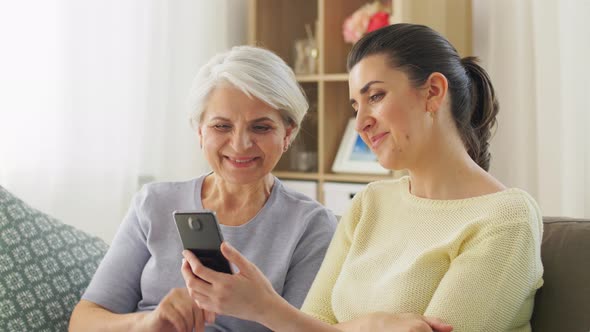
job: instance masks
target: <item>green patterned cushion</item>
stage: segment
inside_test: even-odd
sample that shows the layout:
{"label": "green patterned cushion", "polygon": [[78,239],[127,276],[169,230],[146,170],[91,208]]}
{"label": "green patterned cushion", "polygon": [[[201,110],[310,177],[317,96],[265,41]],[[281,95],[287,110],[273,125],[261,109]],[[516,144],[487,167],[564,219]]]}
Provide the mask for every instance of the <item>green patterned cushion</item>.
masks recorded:
{"label": "green patterned cushion", "polygon": [[99,238],[89,235],[30,207],[0,186],[0,331],[67,331],[69,318],[74,307],[93,276],[94,272],[107,249],[107,244]]}

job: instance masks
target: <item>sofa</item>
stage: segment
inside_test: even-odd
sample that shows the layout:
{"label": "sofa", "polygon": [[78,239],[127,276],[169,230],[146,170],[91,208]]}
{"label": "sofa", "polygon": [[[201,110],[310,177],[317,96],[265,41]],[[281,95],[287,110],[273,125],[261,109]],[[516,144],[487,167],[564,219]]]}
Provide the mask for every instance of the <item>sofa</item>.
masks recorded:
{"label": "sofa", "polygon": [[[32,208],[0,186],[0,331],[67,331],[69,317],[108,247],[106,243],[100,239],[76,229]],[[532,320],[533,331],[546,332],[590,332],[590,220],[545,217],[542,247],[542,258],[545,270],[543,287],[537,292]]]}
{"label": "sofa", "polygon": [[590,220],[559,217],[544,217],[544,228],[541,252],[544,269],[544,285],[536,292],[534,309],[531,323],[534,332],[590,332]]}

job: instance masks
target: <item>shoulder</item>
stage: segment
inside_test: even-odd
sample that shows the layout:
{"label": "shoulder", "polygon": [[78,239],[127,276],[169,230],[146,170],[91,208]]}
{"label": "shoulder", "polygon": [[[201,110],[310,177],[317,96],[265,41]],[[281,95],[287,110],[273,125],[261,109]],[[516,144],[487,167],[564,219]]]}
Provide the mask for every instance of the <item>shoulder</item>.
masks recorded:
{"label": "shoulder", "polygon": [[536,241],[541,241],[541,236],[543,229],[543,224],[542,213],[537,203],[533,197],[525,191],[517,188],[512,188],[500,193],[497,204],[497,212],[502,221],[508,223],[518,224],[524,227],[530,228],[532,234],[536,237]]}
{"label": "shoulder", "polygon": [[380,220],[385,220],[381,217],[390,215],[393,210],[400,210],[400,204],[402,204],[402,195],[404,190],[407,186],[407,179],[403,178],[398,179],[382,180],[369,183],[366,187],[355,194],[346,212],[340,221],[345,232],[352,237],[360,225],[367,224],[374,224],[376,218]]}
{"label": "shoulder", "polygon": [[148,196],[159,196],[173,194],[184,193],[187,191],[194,191],[196,183],[201,180],[201,178],[191,179],[191,180],[171,182],[155,182],[144,185],[140,191],[143,195]]}
{"label": "shoulder", "polygon": [[189,197],[194,197],[197,186],[202,179],[202,177],[185,181],[165,182],[155,182],[144,185],[135,195],[133,202],[136,208],[142,208],[148,206],[152,208],[157,207],[166,206],[172,204],[177,204],[185,200]]}
{"label": "shoulder", "polygon": [[287,218],[293,218],[305,227],[335,229],[337,221],[335,215],[327,208],[315,200],[302,193],[298,192],[283,185],[281,181],[276,179],[277,200],[275,206],[276,209],[281,209]]}
{"label": "shoulder", "polygon": [[472,211],[467,215],[477,215],[478,217],[472,219],[470,225],[478,229],[481,233],[489,236],[493,236],[501,234],[511,234],[510,237],[515,239],[521,236],[528,238],[535,243],[540,243],[543,229],[542,214],[535,200],[528,193],[521,189],[511,188],[500,192],[475,198],[472,203],[466,206]]}
{"label": "shoulder", "polygon": [[387,180],[382,180],[369,183],[366,187],[355,195],[352,201],[352,205],[354,209],[371,209],[378,208],[381,210],[395,207],[401,200],[404,190],[407,190],[407,178],[403,177],[403,178]]}
{"label": "shoulder", "polygon": [[393,189],[400,190],[403,188],[407,187],[409,181],[409,177],[404,176],[399,178],[382,180],[375,181],[368,183],[367,187],[374,191],[389,190]]}
{"label": "shoulder", "polygon": [[541,212],[537,203],[532,196],[523,190],[515,188],[511,188],[494,194],[488,195],[483,200],[482,208],[486,210],[492,215],[506,223],[528,223],[532,222],[536,224],[542,223],[542,217]]}

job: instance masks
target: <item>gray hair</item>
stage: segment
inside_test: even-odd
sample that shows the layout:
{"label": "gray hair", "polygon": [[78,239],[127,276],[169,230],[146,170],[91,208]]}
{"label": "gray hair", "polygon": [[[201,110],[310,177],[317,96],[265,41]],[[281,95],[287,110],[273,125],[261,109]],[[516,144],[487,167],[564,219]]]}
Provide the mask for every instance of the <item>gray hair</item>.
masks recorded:
{"label": "gray hair", "polygon": [[214,56],[200,69],[195,78],[189,99],[189,104],[192,110],[191,123],[194,128],[198,127],[204,113],[209,96],[214,89],[222,84],[229,84],[245,93],[248,97],[254,97],[271,106],[279,111],[285,122],[294,126],[291,137],[291,141],[295,138],[300,128],[301,123],[309,107],[307,100],[301,87],[298,83],[292,70],[280,57],[268,50],[250,46],[237,46],[228,51]]}

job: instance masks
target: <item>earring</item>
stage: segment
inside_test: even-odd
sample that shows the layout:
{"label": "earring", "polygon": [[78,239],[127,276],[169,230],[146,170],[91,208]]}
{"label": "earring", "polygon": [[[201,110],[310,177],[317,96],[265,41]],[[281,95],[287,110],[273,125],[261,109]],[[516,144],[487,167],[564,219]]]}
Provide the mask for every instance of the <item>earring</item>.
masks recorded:
{"label": "earring", "polygon": [[430,118],[434,120],[435,112],[436,112],[435,110],[431,108],[427,108],[426,112],[429,114]]}

